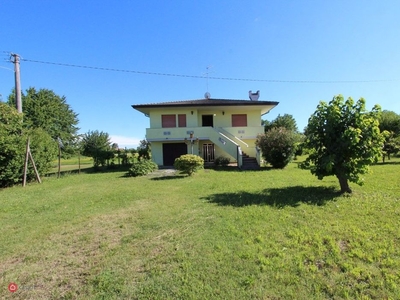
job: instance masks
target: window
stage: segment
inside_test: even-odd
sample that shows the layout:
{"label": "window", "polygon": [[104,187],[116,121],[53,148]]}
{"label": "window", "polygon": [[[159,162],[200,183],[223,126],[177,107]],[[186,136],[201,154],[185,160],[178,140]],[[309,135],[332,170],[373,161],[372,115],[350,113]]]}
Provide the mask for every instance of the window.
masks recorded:
{"label": "window", "polygon": [[176,127],[176,116],[174,115],[162,115],[162,127],[165,128],[172,127]]}
{"label": "window", "polygon": [[186,127],[186,114],[178,114],[178,127]]}
{"label": "window", "polygon": [[247,115],[245,114],[233,114],[232,117],[232,127],[247,127]]}

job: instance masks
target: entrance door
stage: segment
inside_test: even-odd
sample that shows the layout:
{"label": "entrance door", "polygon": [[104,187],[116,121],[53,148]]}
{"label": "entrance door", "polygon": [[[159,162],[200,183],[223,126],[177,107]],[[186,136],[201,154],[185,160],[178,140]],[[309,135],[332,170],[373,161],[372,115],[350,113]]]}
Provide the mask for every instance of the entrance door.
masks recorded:
{"label": "entrance door", "polygon": [[205,162],[213,162],[214,160],[214,144],[203,144],[203,158]]}
{"label": "entrance door", "polygon": [[184,154],[187,154],[187,145],[184,143],[164,143],[163,146],[163,165],[166,166],[173,166],[174,164],[175,159],[179,157]]}
{"label": "entrance door", "polygon": [[202,126],[205,127],[213,127],[213,115],[202,115]]}

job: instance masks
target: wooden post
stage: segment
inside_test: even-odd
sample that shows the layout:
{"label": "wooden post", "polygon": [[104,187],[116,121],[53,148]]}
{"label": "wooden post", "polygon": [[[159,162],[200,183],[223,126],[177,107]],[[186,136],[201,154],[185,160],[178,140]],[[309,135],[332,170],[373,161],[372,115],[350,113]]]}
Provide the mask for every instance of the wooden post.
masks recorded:
{"label": "wooden post", "polygon": [[40,183],[41,183],[41,181],[40,176],[38,172],[33,158],[30,149],[30,138],[28,137],[27,141],[26,150],[26,154],[24,164],[23,184],[23,187],[27,186],[26,185],[27,170],[28,164],[28,159],[30,159],[34,169],[37,181]]}
{"label": "wooden post", "polygon": [[58,178],[60,178],[61,166],[61,146],[59,141],[58,143]]}
{"label": "wooden post", "polygon": [[27,186],[26,185],[27,168],[29,154],[30,150],[29,147],[30,139],[28,136],[26,147],[26,152],[24,164],[24,168],[23,181],[23,187]]}
{"label": "wooden post", "polygon": [[80,155],[81,157],[80,150],[78,153],[78,174],[80,174],[81,170]]}
{"label": "wooden post", "polygon": [[39,183],[41,183],[41,180],[35,164],[34,160],[30,151],[29,149],[29,156],[33,166],[35,172],[36,178]]}

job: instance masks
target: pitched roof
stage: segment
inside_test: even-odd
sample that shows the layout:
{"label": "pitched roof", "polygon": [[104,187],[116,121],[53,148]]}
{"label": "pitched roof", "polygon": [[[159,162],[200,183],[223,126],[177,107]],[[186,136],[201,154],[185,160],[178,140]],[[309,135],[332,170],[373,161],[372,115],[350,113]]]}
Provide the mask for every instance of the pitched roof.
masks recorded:
{"label": "pitched roof", "polygon": [[217,99],[212,98],[208,99],[186,100],[180,101],[164,102],[158,103],[142,104],[132,105],[133,108],[142,112],[147,113],[149,108],[184,107],[194,107],[217,106],[254,106],[267,107],[272,108],[279,104],[279,102],[273,101],[258,101],[244,100],[222,99]]}

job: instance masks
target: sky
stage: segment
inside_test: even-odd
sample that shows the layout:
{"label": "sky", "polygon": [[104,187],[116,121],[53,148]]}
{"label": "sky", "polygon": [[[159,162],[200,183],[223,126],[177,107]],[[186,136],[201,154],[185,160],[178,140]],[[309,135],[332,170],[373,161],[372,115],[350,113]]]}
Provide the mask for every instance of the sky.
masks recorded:
{"label": "sky", "polygon": [[400,113],[400,0],[377,1],[373,0],[287,0],[277,1],[201,0],[92,1],[70,0],[1,0],[0,5],[0,92],[4,102],[14,86],[14,66],[9,59],[10,52],[21,55],[21,85],[23,92],[30,87],[51,89],[59,96],[65,96],[69,105],[78,114],[80,133],[96,130],[107,132],[120,147],[137,147],[139,140],[145,139],[145,129],[150,126],[147,118],[130,105],[183,100],[202,99],[207,91],[216,99],[248,99],[248,90],[260,91],[260,100],[278,101],[279,105],[261,118],[271,121],[279,115],[291,114],[295,119],[301,132],[320,101],[328,102],[337,94],[358,99],[364,96],[369,110],[377,103],[384,109]]}

